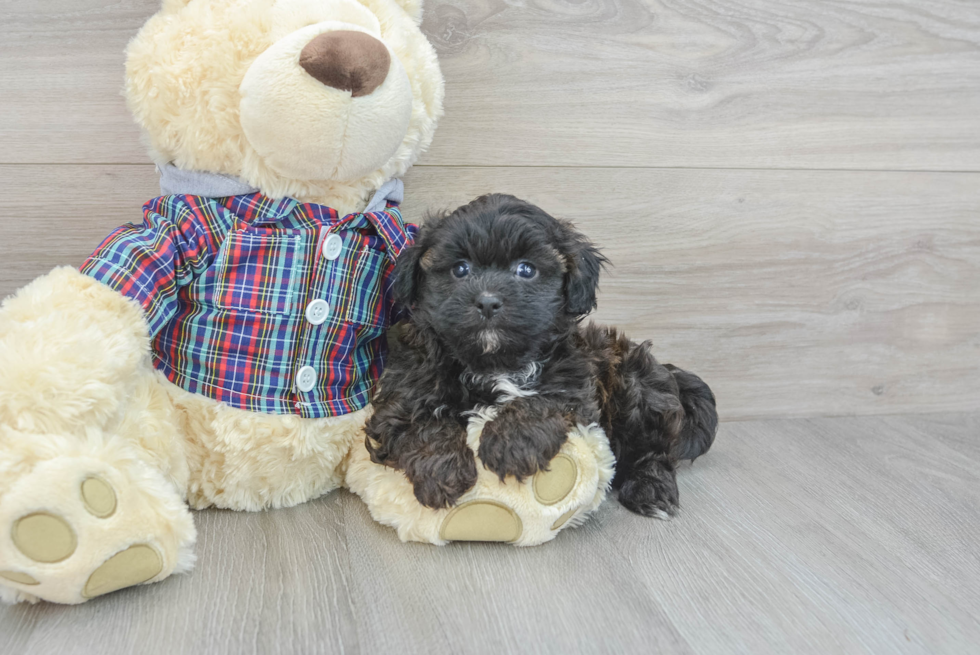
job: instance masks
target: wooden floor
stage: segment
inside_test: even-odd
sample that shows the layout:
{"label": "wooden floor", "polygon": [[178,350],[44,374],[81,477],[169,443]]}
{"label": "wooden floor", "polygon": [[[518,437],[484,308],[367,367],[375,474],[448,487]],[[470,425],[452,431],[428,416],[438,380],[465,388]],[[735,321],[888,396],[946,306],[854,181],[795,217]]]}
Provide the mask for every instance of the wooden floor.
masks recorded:
{"label": "wooden floor", "polygon": [[[0,653],[463,653],[963,653],[980,651],[980,149],[980,2],[963,0],[427,0],[424,29],[438,50],[447,85],[446,114],[431,149],[408,175],[405,211],[412,220],[491,191],[515,192],[578,224],[616,264],[603,279],[598,317],[654,342],[656,355],[702,374],[717,392],[724,422],[716,449],[680,474],[683,514],[671,523],[641,520],[609,501],[593,521],[545,546],[524,550],[492,545],[403,546],[344,491],[295,509],[258,514],[200,513],[199,563],[194,573],[73,607],[0,607]],[[140,218],[139,206],[158,192],[156,176],[120,95],[124,44],[160,3],[154,0],[4,0],[0,16],[0,298],[58,264],[79,264],[111,228]]]}
{"label": "wooden floor", "polygon": [[980,635],[980,413],[826,419],[767,420],[724,424],[714,449],[679,474],[683,513],[669,523],[633,516],[611,500],[583,527],[563,532],[550,544],[521,550],[506,545],[456,544],[444,548],[399,542],[393,531],[373,523],[359,499],[341,491],[298,508],[255,514],[209,511],[196,514],[199,533],[197,570],[159,584],[131,589],[75,607],[40,604],[0,609],[0,653],[230,653],[395,653],[429,655],[436,653],[795,653],[976,653]]}

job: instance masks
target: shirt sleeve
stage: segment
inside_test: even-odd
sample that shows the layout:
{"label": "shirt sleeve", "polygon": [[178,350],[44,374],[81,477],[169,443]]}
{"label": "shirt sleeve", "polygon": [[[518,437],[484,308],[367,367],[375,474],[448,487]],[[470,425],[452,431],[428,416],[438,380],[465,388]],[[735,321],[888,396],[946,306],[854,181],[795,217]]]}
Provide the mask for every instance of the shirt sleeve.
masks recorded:
{"label": "shirt sleeve", "polygon": [[211,265],[225,237],[233,227],[234,215],[207,198],[178,195],[157,198],[145,204],[143,224],[127,224],[115,230],[80,267],[80,271],[140,303],[144,309],[152,337],[172,318],[177,309],[177,293],[180,287],[188,285]]}

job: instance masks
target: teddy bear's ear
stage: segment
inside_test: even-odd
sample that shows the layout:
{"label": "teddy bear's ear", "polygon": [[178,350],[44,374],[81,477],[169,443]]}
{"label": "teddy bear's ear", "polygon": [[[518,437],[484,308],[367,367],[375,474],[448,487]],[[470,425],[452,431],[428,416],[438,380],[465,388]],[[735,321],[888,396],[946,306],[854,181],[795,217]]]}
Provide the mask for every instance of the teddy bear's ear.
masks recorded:
{"label": "teddy bear's ear", "polygon": [[396,3],[403,8],[406,12],[416,23],[420,24],[422,19],[422,8],[423,0],[395,0]]}

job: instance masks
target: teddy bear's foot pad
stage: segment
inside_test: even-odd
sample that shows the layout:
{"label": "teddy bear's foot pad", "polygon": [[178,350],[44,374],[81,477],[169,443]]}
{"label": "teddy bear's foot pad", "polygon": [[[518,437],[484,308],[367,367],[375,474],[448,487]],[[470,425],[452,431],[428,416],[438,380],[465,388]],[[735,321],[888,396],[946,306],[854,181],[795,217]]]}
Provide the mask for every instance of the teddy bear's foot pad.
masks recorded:
{"label": "teddy bear's foot pad", "polygon": [[14,544],[23,555],[37,562],[46,563],[56,563],[65,560],[75,552],[77,545],[76,533],[67,522],[59,517],[45,512],[37,512],[24,517],[15,522],[11,533]]}
{"label": "teddy bear's foot pad", "polygon": [[547,471],[538,471],[533,480],[533,491],[536,499],[545,506],[555,505],[565,498],[575,487],[578,476],[578,468],[573,460],[565,454],[558,454],[550,463]]}
{"label": "teddy bear's foot pad", "polygon": [[89,513],[99,518],[109,518],[116,510],[116,496],[114,491],[108,483],[97,477],[89,477],[81,484],[81,495],[84,506]]}
{"label": "teddy bear's foot pad", "polygon": [[560,516],[552,525],[550,529],[553,531],[559,529],[570,519],[579,511],[579,507],[573,507]]}
{"label": "teddy bear's foot pad", "polygon": [[98,568],[89,578],[81,595],[86,598],[91,598],[145,582],[157,576],[163,569],[163,562],[156,550],[146,544],[137,544],[113,556]]}
{"label": "teddy bear's foot pad", "polygon": [[39,584],[39,582],[31,576],[23,572],[9,571],[0,571],[0,577],[20,584],[31,586]]}
{"label": "teddy bear's foot pad", "polygon": [[512,509],[500,503],[483,500],[474,500],[457,506],[446,516],[440,531],[440,538],[447,541],[476,541],[513,542],[520,538],[523,528],[521,520]]}

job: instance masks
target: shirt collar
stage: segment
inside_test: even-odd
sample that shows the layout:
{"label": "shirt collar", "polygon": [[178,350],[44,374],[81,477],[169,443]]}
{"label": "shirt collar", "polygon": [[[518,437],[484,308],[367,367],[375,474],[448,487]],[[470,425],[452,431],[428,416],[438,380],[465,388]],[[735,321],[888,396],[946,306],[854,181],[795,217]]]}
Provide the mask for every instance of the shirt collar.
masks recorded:
{"label": "shirt collar", "polygon": [[276,200],[257,193],[231,197],[224,201],[231,210],[252,226],[264,225],[277,222],[290,217],[295,212],[299,212],[303,219],[311,219],[315,223],[332,230],[338,227],[373,229],[385,243],[387,256],[393,261],[403,249],[413,241],[412,237],[405,225],[400,211],[394,199],[386,199],[384,206],[377,211],[357,212],[341,217],[336,210],[327,206],[313,203],[301,203],[289,198]]}
{"label": "shirt collar", "polygon": [[[234,176],[208,172],[181,169],[171,163],[156,166],[160,179],[161,195],[187,195],[213,198],[249,195],[260,193],[260,189],[251,185],[244,180]],[[404,194],[404,185],[400,179],[394,178],[384,183],[373,195],[364,210],[365,213],[383,211],[391,204],[401,204]],[[280,206],[268,206],[263,209],[269,213],[260,220],[266,222],[278,220],[287,215],[295,208],[296,202],[289,206],[288,199],[284,199]]]}
{"label": "shirt collar", "polygon": [[374,193],[363,212],[350,214],[341,218],[335,209],[314,203],[300,203],[290,198],[274,199],[266,196],[240,178],[208,172],[182,170],[171,164],[157,166],[161,178],[160,182],[163,195],[189,195],[213,198],[230,198],[229,208],[252,225],[261,225],[278,222],[288,217],[295,211],[299,210],[322,225],[329,226],[349,223],[357,227],[373,227],[385,242],[389,256],[392,260],[413,240],[407,231],[400,212],[397,207],[403,199],[404,187],[400,179],[389,180]]}
{"label": "shirt collar", "polygon": [[[230,207],[234,212],[251,225],[259,225],[277,222],[291,215],[296,209],[301,204],[290,198],[276,199],[270,198],[259,193],[249,193],[251,194],[238,195],[230,199]],[[312,215],[321,214],[331,223],[330,219],[336,220],[337,212],[329,207],[308,203],[304,205],[315,210]]]}

